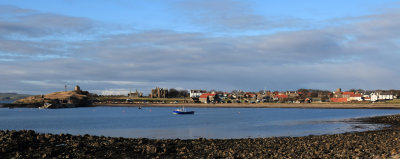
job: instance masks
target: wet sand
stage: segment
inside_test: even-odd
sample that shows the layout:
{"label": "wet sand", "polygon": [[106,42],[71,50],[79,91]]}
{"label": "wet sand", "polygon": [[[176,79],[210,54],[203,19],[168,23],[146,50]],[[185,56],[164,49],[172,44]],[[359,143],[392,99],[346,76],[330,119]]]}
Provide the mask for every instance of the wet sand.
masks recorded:
{"label": "wet sand", "polygon": [[0,131],[0,158],[400,158],[400,115],[392,115],[388,116],[356,119],[354,121],[367,123],[384,124],[392,125],[379,130],[360,132],[354,132],[341,134],[298,137],[280,137],[245,139],[192,139],[188,140],[172,139],[151,139],[139,138],[135,139],[125,138],[116,138],[100,136],[59,134],[39,134],[33,131],[26,130],[20,131]]}

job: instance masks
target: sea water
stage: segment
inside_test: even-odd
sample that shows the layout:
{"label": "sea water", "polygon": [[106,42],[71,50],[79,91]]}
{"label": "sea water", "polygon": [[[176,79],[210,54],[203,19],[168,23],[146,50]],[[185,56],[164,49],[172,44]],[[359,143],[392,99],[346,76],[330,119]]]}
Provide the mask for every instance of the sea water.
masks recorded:
{"label": "sea water", "polygon": [[187,108],[185,109],[195,111],[195,115],[176,115],[171,112],[177,108],[169,107],[143,107],[141,110],[136,107],[87,107],[83,108],[49,109],[23,108],[18,108],[12,109],[4,108],[0,108],[0,129],[5,130],[20,130],[25,129],[34,130],[41,133],[66,134],[85,134],[118,137],[141,138],[173,139],[214,138],[222,139],[237,138],[253,138],[279,136],[301,136],[339,133],[370,130],[382,127],[382,125],[375,125],[350,122],[344,122],[352,118],[376,116],[394,114],[399,114],[400,110],[389,109],[308,109],[286,108]]}
{"label": "sea water", "polygon": [[15,101],[13,100],[0,100],[0,104],[9,104]]}

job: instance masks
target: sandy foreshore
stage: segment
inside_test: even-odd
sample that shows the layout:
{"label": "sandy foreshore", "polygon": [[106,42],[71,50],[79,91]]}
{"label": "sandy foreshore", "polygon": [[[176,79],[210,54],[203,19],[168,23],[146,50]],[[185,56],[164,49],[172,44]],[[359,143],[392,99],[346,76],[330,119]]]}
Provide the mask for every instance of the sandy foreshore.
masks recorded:
{"label": "sandy foreshore", "polygon": [[135,139],[125,138],[116,138],[100,136],[59,134],[39,134],[33,131],[24,130],[22,131],[6,131],[0,130],[0,158],[400,158],[400,115],[391,115],[393,116],[375,117],[355,120],[367,123],[386,124],[393,125],[380,130],[360,132],[354,132],[341,134],[298,137],[282,137],[235,139],[192,139],[188,140],[172,139],[151,139],[139,138]]}
{"label": "sandy foreshore", "polygon": [[196,103],[174,104],[151,104],[147,103],[145,104],[95,104],[92,106],[98,106],[121,107],[140,107],[138,106],[145,107],[183,107],[181,106],[188,107],[201,107],[224,108],[315,108],[338,109],[400,109],[400,104],[388,104],[384,103],[380,104],[373,103],[363,104],[347,104],[325,103],[302,103],[298,104],[282,103],[265,103],[249,104],[245,103],[241,104],[234,103],[222,104],[210,104]]}

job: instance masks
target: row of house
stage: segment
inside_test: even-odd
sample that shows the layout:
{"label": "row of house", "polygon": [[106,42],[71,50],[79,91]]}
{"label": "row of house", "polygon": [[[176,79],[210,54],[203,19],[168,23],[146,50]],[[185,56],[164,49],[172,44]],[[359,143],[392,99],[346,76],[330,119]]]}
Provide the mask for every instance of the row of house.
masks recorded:
{"label": "row of house", "polygon": [[252,92],[247,92],[239,91],[230,93],[226,92],[208,92],[204,90],[191,90],[190,93],[190,97],[195,101],[203,103],[217,103],[232,102],[236,102],[238,103],[243,102],[247,102],[251,103],[280,101],[285,99],[289,97],[290,96],[294,96],[291,94],[275,92],[270,92],[268,91],[256,93]]}
{"label": "row of house", "polygon": [[295,91],[277,92],[265,91],[256,93],[252,92],[235,91],[230,93],[226,92],[208,92],[205,90],[190,90],[190,97],[195,101],[203,103],[212,103],[235,102],[239,103],[242,102],[256,103],[261,102],[274,102],[297,103],[326,102],[361,102],[365,101],[369,102],[373,102],[396,99],[399,96],[389,91],[359,92],[342,92],[340,88],[333,92],[322,91],[320,92],[301,92]]}
{"label": "row of house", "polygon": [[357,92],[342,92],[340,88],[334,92],[334,97],[330,99],[332,103],[333,102],[359,102],[366,101],[373,102],[389,100],[397,99],[399,97],[393,93],[389,91],[377,91],[366,93],[368,92],[363,93]]}
{"label": "row of house", "polygon": [[[336,91],[332,92],[328,91],[312,90],[301,89],[297,91],[287,91],[283,92],[273,91],[245,92],[240,90],[236,90],[231,92],[211,91],[201,90],[190,90],[189,94],[190,98],[192,98],[194,102],[209,103],[240,103],[245,102],[252,103],[267,102],[294,103],[337,102],[343,103],[344,102],[373,102],[397,99],[398,97],[398,91],[348,91],[342,92],[339,87]],[[150,98],[167,98],[170,93],[167,88],[161,88],[157,87],[154,89],[152,89],[149,95]],[[128,97],[136,98],[143,97],[143,93],[136,90],[135,92],[129,92]]]}

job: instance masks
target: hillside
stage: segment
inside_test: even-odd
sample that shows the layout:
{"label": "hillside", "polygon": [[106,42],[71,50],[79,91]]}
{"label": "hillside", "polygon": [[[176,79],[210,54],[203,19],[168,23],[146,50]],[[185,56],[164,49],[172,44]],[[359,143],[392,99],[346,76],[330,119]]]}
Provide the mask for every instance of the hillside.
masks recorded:
{"label": "hillside", "polygon": [[9,93],[0,93],[0,101],[11,100],[16,100],[28,97],[28,96],[32,96],[30,95],[25,94]]}
{"label": "hillside", "polygon": [[85,91],[81,91],[77,85],[78,88],[76,90],[72,91],[56,92],[44,95],[42,95],[30,96],[22,99],[16,100],[13,104],[14,106],[21,107],[40,107],[46,104],[46,105],[50,105],[52,106],[47,108],[57,108],[76,107],[80,107],[87,106],[91,105],[90,96],[89,97],[89,92]]}

